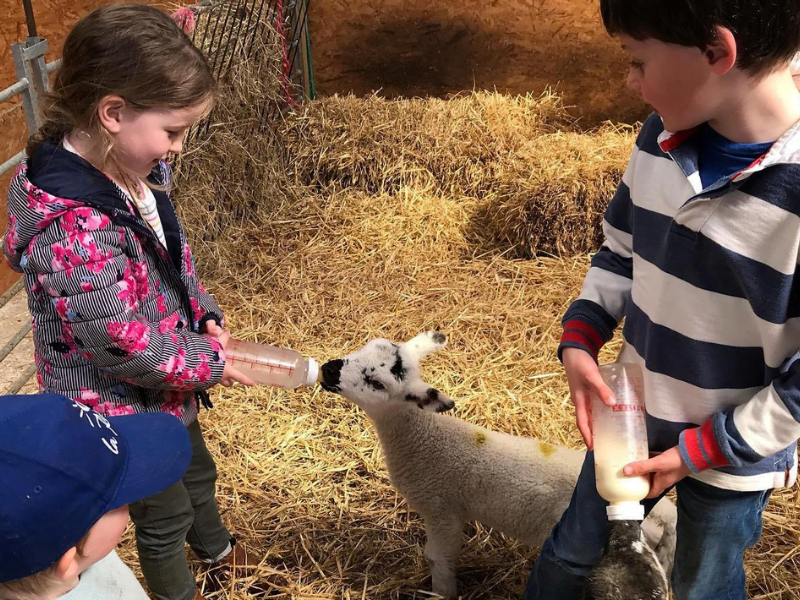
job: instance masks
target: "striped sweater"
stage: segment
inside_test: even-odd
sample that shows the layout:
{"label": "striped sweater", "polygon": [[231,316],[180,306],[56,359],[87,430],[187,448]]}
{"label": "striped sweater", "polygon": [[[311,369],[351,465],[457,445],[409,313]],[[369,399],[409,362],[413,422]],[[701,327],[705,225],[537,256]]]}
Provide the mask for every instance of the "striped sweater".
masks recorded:
{"label": "striped sweater", "polygon": [[752,491],[792,485],[796,478],[796,443],[800,435],[800,361],[792,361],[800,348],[800,125],[795,124],[754,164],[703,189],[697,167],[698,150],[693,130],[675,133],[665,132],[660,118],[654,115],[645,122],[621,183],[606,212],[603,226],[606,241],[593,259],[579,298],[570,306],[563,319],[564,331],[559,351],[574,346],[596,355],[624,317],[623,346],[619,361],[637,363],[644,369],[649,441],[653,452],[677,446],[695,478],[714,486],[731,490]]}

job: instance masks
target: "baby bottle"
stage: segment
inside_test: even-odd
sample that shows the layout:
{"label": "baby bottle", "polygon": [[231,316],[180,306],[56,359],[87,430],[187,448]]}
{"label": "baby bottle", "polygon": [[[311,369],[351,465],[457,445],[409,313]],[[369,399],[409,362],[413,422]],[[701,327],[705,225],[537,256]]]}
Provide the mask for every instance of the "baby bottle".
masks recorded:
{"label": "baby bottle", "polygon": [[234,339],[230,339],[225,352],[228,363],[258,384],[282,388],[294,389],[302,385],[312,386],[317,383],[319,375],[319,364],[312,358],[305,359],[300,353],[291,350]]}
{"label": "baby bottle", "polygon": [[632,462],[649,459],[645,413],[643,377],[641,368],[637,364],[622,363],[600,366],[600,373],[618,401],[614,406],[607,406],[594,394],[592,400],[592,424],[597,491],[608,503],[607,514],[608,520],[644,520],[644,508],[640,502],[649,494],[650,482],[648,475],[631,477],[623,475],[623,467]]}

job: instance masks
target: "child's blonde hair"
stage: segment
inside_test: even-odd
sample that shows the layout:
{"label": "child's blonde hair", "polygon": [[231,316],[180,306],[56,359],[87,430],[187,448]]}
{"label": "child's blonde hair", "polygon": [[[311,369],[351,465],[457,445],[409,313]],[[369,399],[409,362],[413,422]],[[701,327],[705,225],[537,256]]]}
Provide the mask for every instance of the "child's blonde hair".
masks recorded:
{"label": "child's blonde hair", "polygon": [[[3,583],[0,582],[0,600],[38,600],[52,590],[58,582],[55,574],[56,568],[56,563],[45,570],[27,577],[22,578]],[[83,551],[89,534],[87,533],[75,546],[79,557],[83,557]]]}
{"label": "child's blonde hair", "polygon": [[191,108],[213,100],[215,84],[213,74],[204,56],[169,15],[158,9],[144,5],[112,5],[96,9],[78,22],[68,35],[63,48],[62,63],[55,76],[52,91],[47,95],[43,108],[43,123],[37,132],[30,137],[26,150],[31,157],[43,141],[58,143],[73,129],[80,128],[99,138],[102,152],[102,164],[96,166],[104,171],[109,163],[120,169],[115,157],[112,137],[99,122],[98,109],[101,100],[108,95],[118,95],[134,110]]}

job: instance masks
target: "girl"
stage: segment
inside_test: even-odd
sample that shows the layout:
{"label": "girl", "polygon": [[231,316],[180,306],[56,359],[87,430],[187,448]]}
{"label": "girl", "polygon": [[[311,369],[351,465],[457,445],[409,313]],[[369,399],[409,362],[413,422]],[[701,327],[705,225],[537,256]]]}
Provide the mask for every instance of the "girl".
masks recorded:
{"label": "girl", "polygon": [[[184,131],[211,108],[215,81],[206,60],[167,13],[143,5],[117,5],[97,9],[78,23],[65,40],[63,61],[44,111],[44,126],[29,140],[26,159],[12,180],[8,197],[9,225],[3,249],[13,268],[23,272],[32,316],[40,390],[68,395],[109,416],[159,410],[176,416],[188,427],[194,449],[191,465],[182,481],[161,493],[131,505],[141,565],[147,583],[158,600],[190,600],[200,597],[186,561],[185,540],[205,563],[247,565],[246,554],[221,523],[215,498],[216,469],[197,422],[199,404],[210,406],[205,390],[216,384],[253,383],[225,363],[224,346],[227,341],[222,311],[198,282],[191,252],[168,195],[172,175],[164,157],[181,151]],[[96,482],[111,487],[115,482]]]}

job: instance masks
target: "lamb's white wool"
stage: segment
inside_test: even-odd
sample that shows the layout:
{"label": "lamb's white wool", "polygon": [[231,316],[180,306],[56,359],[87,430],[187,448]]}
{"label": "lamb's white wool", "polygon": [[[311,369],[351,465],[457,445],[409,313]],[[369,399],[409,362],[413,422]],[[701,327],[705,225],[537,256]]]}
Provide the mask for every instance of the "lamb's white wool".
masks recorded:
{"label": "lamb's white wool", "polygon": [[[342,395],[363,409],[375,426],[385,454],[391,481],[412,507],[424,517],[427,539],[425,553],[432,565],[433,592],[446,597],[457,597],[456,568],[464,523],[475,519],[529,545],[540,545],[567,507],[585,456],[584,452],[556,446],[534,439],[494,432],[450,416],[435,414],[454,407],[453,401],[421,380],[418,361],[446,345],[446,337],[438,332],[426,332],[401,345],[382,339],[373,340],[356,352],[322,366],[323,388]],[[668,572],[671,568],[675,545],[676,508],[669,500],[662,500],[644,523],[645,537]]]}

